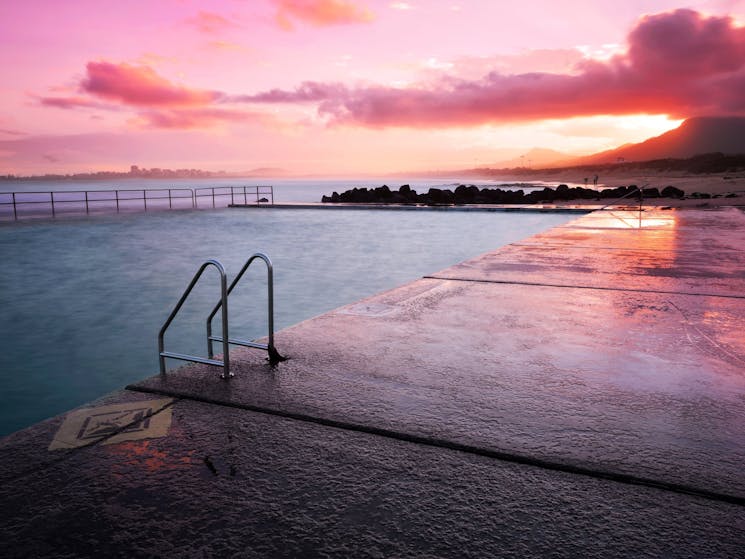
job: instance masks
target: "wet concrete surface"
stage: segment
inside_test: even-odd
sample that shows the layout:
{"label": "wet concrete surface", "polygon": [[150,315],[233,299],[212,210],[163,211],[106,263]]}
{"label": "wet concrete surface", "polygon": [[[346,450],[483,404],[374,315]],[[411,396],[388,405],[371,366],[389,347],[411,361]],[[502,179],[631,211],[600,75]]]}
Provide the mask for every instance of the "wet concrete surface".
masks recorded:
{"label": "wet concrete surface", "polygon": [[173,414],[167,436],[125,441],[104,437],[78,449],[47,450],[64,418],[55,418],[3,439],[0,445],[0,504],[5,515],[0,534],[11,556],[313,556],[690,557],[742,557],[745,541],[745,265],[745,217],[737,209],[714,210],[662,211],[597,213],[278,332],[275,343],[291,359],[271,367],[257,350],[237,350],[230,354],[236,376],[226,383],[210,366],[186,366],[109,396],[90,406],[175,398],[154,412]]}
{"label": "wet concrete surface", "polygon": [[741,210],[729,208],[718,211],[693,211],[597,212],[510,246],[449,268],[433,275],[438,278],[592,287],[614,289],[721,295],[745,297],[745,257],[742,249],[745,215]]}
{"label": "wet concrete surface", "polygon": [[486,458],[223,407],[184,400],[173,404],[174,421],[168,437],[81,449],[61,467],[30,473],[17,481],[10,492],[4,485],[1,498],[6,511],[14,511],[0,527],[7,557],[497,557],[736,557],[741,550],[745,508],[647,488],[637,488],[497,461]]}
{"label": "wet concrete surface", "polygon": [[[164,379],[156,377],[138,385],[171,394],[188,395],[394,430],[607,471],[641,475],[745,496],[745,424],[744,340],[739,335],[745,315],[745,301],[687,297],[589,290],[545,289],[535,286],[501,286],[433,280],[421,281],[286,330],[276,337],[278,346],[292,358],[271,369],[258,355],[252,364],[248,354],[235,364],[236,377],[229,383],[216,383],[214,371],[191,367]],[[715,314],[724,319],[712,325],[702,324],[702,317]],[[387,313],[370,316],[358,314],[367,308]],[[409,297],[417,287],[423,291]]]}

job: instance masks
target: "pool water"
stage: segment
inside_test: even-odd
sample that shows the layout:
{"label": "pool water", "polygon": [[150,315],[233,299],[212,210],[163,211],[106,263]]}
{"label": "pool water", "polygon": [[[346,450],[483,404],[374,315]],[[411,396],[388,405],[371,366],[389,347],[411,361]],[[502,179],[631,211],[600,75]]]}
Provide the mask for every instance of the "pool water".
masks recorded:
{"label": "pool water", "polygon": [[[261,250],[271,257],[275,272],[275,326],[277,330],[380,291],[411,281],[466,259],[571,220],[574,215],[557,213],[405,212],[365,210],[335,211],[276,209],[224,209],[104,216],[75,219],[20,222],[0,225],[0,254],[3,264],[0,274],[0,334],[4,351],[0,352],[0,392],[4,396],[0,414],[0,436],[51,417],[158,371],[157,332],[201,263],[211,257],[223,262],[230,282],[250,255]],[[168,332],[165,347],[170,351],[206,355],[205,318],[219,297],[217,273],[209,269]],[[266,335],[266,268],[256,260],[230,300],[230,336],[251,339]],[[169,367],[184,363],[169,361]],[[219,330],[219,315],[214,326]]]}

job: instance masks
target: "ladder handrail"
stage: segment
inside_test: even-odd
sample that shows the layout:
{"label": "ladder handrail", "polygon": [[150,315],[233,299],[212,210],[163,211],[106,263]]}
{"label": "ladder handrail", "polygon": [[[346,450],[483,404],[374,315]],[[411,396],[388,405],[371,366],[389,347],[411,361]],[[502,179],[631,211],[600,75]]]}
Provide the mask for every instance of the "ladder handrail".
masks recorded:
{"label": "ladder handrail", "polygon": [[273,290],[273,266],[271,260],[266,254],[259,252],[254,254],[248,259],[227,290],[225,301],[243,276],[253,261],[258,258],[264,261],[267,267],[267,280],[268,302],[267,308],[268,326],[268,344],[261,344],[252,341],[236,339],[229,339],[226,328],[223,328],[223,336],[213,336],[212,331],[212,322],[213,318],[219,309],[225,305],[222,299],[213,308],[206,321],[208,348],[208,354],[211,359],[213,356],[213,341],[222,341],[223,344],[228,343],[267,350],[271,362],[284,361],[284,358],[279,354],[274,345],[274,319]]}
{"label": "ladder handrail", "polygon": [[[211,259],[204,262],[194,276],[161,329],[158,336],[160,372],[165,375],[165,358],[168,357],[190,361],[199,362],[223,366],[223,373],[222,378],[226,379],[233,375],[230,372],[228,330],[228,299],[227,282],[225,269],[219,261]],[[209,360],[195,356],[165,352],[164,343],[164,338],[166,331],[174,319],[204,271],[208,266],[214,266],[218,270],[220,277],[222,316],[222,324],[224,336],[223,342],[223,362],[212,360],[213,355],[210,350]]]}

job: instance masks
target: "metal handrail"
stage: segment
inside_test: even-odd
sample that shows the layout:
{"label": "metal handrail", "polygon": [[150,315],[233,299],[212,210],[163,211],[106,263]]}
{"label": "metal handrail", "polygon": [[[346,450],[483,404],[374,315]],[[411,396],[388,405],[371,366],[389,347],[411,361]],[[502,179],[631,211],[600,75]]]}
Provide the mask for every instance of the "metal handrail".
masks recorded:
{"label": "metal handrail", "polygon": [[267,350],[270,362],[275,363],[287,359],[279,354],[274,344],[274,331],[273,282],[273,266],[270,258],[262,253],[254,253],[246,262],[227,290],[227,297],[231,293],[251,264],[257,258],[263,260],[267,267],[268,313],[268,343],[264,344],[258,342],[228,337],[227,329],[223,328],[223,336],[216,336],[212,334],[212,320],[217,312],[225,303],[226,299],[222,299],[215,306],[207,318],[206,322],[209,358],[213,358],[213,341]]}
{"label": "metal handrail", "polygon": [[274,205],[273,190],[273,185],[257,185],[253,186],[231,186],[195,188],[194,193],[195,207],[199,207],[199,199],[204,198],[211,199],[211,204],[213,208],[217,208],[217,198],[230,198],[229,206],[236,205],[236,198],[243,198],[243,205],[249,205],[248,196],[252,197],[252,203],[260,207],[262,195],[269,196],[269,204]]}
{"label": "metal handrail", "polygon": [[[225,269],[219,261],[211,259],[203,263],[180,298],[177,304],[160,330],[158,337],[160,373],[165,375],[165,358],[170,358],[218,366],[223,366],[222,378],[227,379],[233,376],[230,370],[228,332],[228,295]],[[196,356],[165,351],[164,342],[165,333],[201,276],[204,271],[209,266],[216,267],[220,275],[222,318],[222,325],[224,337],[223,344],[223,361],[215,360],[210,347],[209,359]]]}
{"label": "metal handrail", "polygon": [[195,189],[185,188],[135,189],[43,191],[0,192],[0,208],[11,207],[14,220],[18,221],[20,208],[42,205],[50,207],[52,217],[56,217],[60,206],[80,205],[81,210],[89,215],[91,207],[100,208],[100,203],[109,203],[119,214],[121,203],[132,202],[142,203],[144,210],[148,212],[148,202],[168,201],[168,208],[173,209],[175,200],[190,200],[192,209],[198,209],[200,198],[211,198],[213,208],[218,207],[217,199],[229,198],[227,205],[235,205],[242,197],[244,205],[249,206],[248,197],[252,198],[251,204],[261,205],[264,196],[270,205],[274,206],[273,185],[259,185],[257,186],[232,186],[199,188]]}
{"label": "metal handrail", "polygon": [[[173,210],[173,200],[191,199],[191,208],[195,207],[193,190],[186,188],[163,188],[161,189],[131,189],[97,190],[36,191],[27,191],[0,193],[0,197],[4,196],[10,196],[7,202],[0,198],[0,206],[12,206],[14,219],[18,221],[18,208],[20,207],[44,204],[50,206],[52,217],[56,217],[57,211],[56,206],[75,204],[80,204],[88,215],[92,204],[103,202],[110,203],[116,208],[116,213],[120,212],[120,203],[134,201],[142,202],[144,210],[148,210],[148,201],[168,200],[168,208]],[[127,193],[136,193],[138,196],[128,196]],[[181,192],[189,192],[185,195],[177,195]],[[45,195],[44,199],[39,199],[38,195]],[[160,196],[156,193],[168,193]]]}

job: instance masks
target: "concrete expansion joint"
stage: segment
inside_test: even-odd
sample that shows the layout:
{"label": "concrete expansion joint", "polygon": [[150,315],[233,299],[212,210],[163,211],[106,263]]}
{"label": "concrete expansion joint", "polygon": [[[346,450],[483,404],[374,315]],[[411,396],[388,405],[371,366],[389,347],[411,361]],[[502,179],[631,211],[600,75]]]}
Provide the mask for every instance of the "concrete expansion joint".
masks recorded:
{"label": "concrete expansion joint", "polygon": [[[174,401],[187,400],[223,407],[239,409],[348,431],[368,434],[420,445],[445,449],[517,464],[615,482],[628,485],[649,487],[668,492],[686,495],[745,507],[745,496],[723,493],[693,486],[617,472],[612,472],[576,465],[552,461],[505,451],[491,449],[438,438],[418,435],[372,426],[308,415],[301,413],[242,403],[218,400],[213,398],[173,391],[135,385],[130,385],[125,388],[134,391],[172,397]],[[217,476],[217,470],[210,467],[207,456],[204,464]]]}
{"label": "concrete expansion joint", "polygon": [[644,293],[688,296],[703,297],[725,298],[730,299],[745,299],[745,295],[722,294],[657,290],[653,290],[600,286],[557,284],[503,280],[487,279],[458,278],[433,275],[426,275],[422,279],[432,279],[446,281],[452,281],[470,283],[479,283],[509,285],[518,285],[542,287],[579,289],[621,292]]}
{"label": "concrete expansion joint", "polygon": [[[622,253],[637,251],[639,249],[632,247],[596,246],[573,244],[568,246],[566,243],[553,243],[549,242],[533,243],[515,242],[505,246],[515,247],[538,248],[552,248],[565,249],[570,248],[573,250],[582,249],[602,251],[612,251]],[[703,252],[699,249],[689,249],[677,248],[675,252],[680,253],[700,254]],[[669,249],[660,249],[645,247],[643,252],[656,253],[668,253]],[[741,250],[730,248],[722,248],[720,246],[717,250],[723,253],[739,254]]]}

